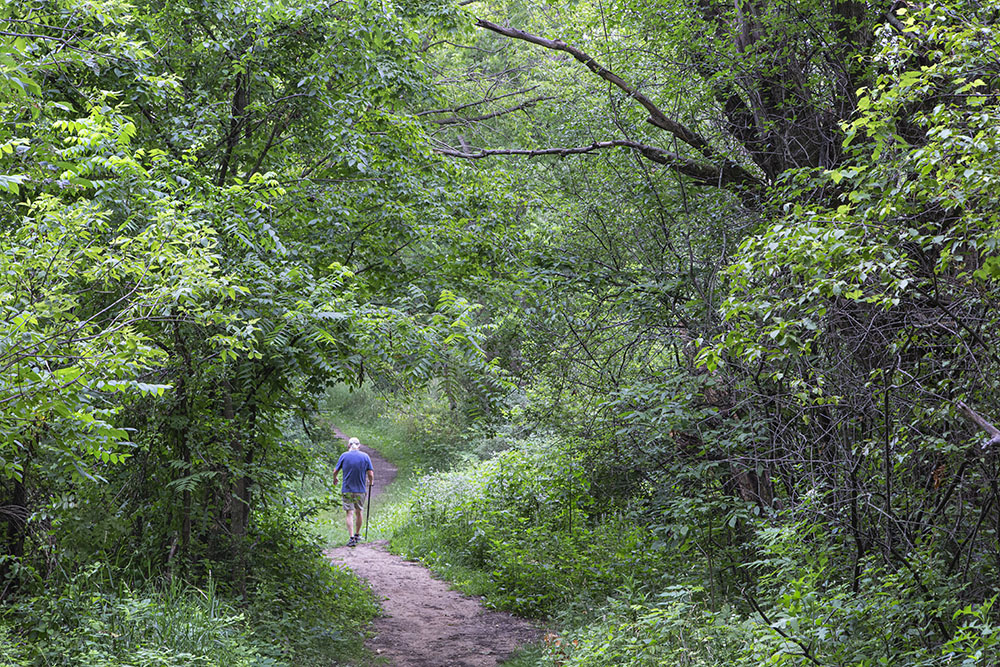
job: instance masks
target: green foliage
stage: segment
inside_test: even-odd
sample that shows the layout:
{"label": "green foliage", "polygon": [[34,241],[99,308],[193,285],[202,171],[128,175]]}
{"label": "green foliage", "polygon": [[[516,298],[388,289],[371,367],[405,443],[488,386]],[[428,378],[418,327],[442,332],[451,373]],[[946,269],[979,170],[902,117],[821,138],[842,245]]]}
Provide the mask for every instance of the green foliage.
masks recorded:
{"label": "green foliage", "polygon": [[[719,168],[720,194],[709,195],[675,172],[643,169],[643,156],[606,153],[523,168],[538,249],[498,329],[495,343],[528,397],[517,427],[544,425],[580,439],[613,441],[621,447],[589,450],[586,492],[597,506],[628,506],[648,542],[690,561],[688,567],[664,566],[667,579],[700,588],[705,613],[730,626],[726,653],[691,658],[709,664],[933,665],[967,660],[990,664],[996,575],[997,473],[995,442],[982,446],[983,423],[997,423],[997,327],[996,4],[956,1],[894,7],[892,15],[869,3],[665,2],[572,5],[572,11],[485,5],[477,14],[579,47],[628,82],[655,104],[670,105],[670,118],[703,134],[709,149],[688,151],[677,132],[662,143],[693,161],[723,154],[763,179],[759,197],[727,185]],[[400,537],[433,561],[497,573],[480,586],[528,609],[567,596],[559,584],[603,589],[602,567],[583,575],[563,558],[573,540],[600,545],[600,536],[566,530],[529,510],[548,498],[548,486],[518,489],[547,470],[513,462],[510,497],[488,485],[504,475],[486,464],[436,479],[413,503],[414,522]],[[536,44],[479,38],[467,58],[452,54],[442,63],[517,70],[520,76],[500,79],[510,92],[534,85],[559,98],[546,108],[501,117],[480,141],[487,145],[583,146],[615,134],[656,145],[658,133],[631,97],[594,79],[571,57],[532,58]],[[635,595],[636,613],[596,627],[578,656],[580,662],[642,664],[641,641],[656,644],[666,613]],[[678,634],[664,629],[653,660],[681,663]],[[463,122],[450,130],[463,148],[471,134]],[[594,529],[600,513],[580,505]],[[472,102],[473,85],[455,95]],[[545,561],[560,571],[543,577]],[[591,563],[585,545],[574,546]]]}
{"label": "green foliage", "polygon": [[948,594],[945,582],[915,581],[910,571],[892,572],[874,561],[862,574],[857,592],[838,579],[828,532],[817,525],[787,525],[777,529],[762,523],[755,543],[760,558],[745,567],[755,584],[730,604],[712,605],[710,592],[700,587],[665,586],[654,594],[634,591],[607,604],[591,617],[575,617],[563,633],[546,635],[541,664],[592,665],[793,665],[822,664],[862,667],[890,664],[930,666],[952,664],[987,665],[996,659],[995,630],[988,618],[993,598],[955,611],[952,618],[961,621],[944,647],[928,641],[917,628],[947,618],[952,601],[933,597]]}
{"label": "green foliage", "polygon": [[[591,481],[580,453],[574,446],[551,438],[522,442],[484,462],[449,473],[441,473],[423,478],[414,489],[408,522],[393,538],[393,547],[426,560],[432,567],[453,568],[468,575],[491,605],[531,615],[547,616],[571,601],[585,606],[588,600],[600,600],[623,587],[644,585],[665,555],[650,546],[649,535],[632,524],[613,505],[597,506],[589,492]],[[489,581],[468,572],[489,573]]]}
{"label": "green foliage", "polygon": [[[165,362],[165,356],[145,330],[145,322],[172,314],[206,321],[227,319],[220,313],[205,313],[198,300],[236,292],[228,279],[219,275],[216,232],[196,216],[186,215],[174,183],[154,192],[133,184],[161,178],[180,164],[163,156],[130,149],[129,119],[113,108],[94,106],[85,117],[36,124],[34,137],[11,140],[24,150],[4,152],[2,160],[18,163],[31,183],[39,183],[28,202],[0,204],[16,212],[17,223],[0,230],[3,301],[0,305],[0,331],[7,342],[0,353],[0,361],[6,369],[0,391],[5,407],[0,424],[5,450],[4,477],[21,478],[34,446],[60,451],[66,465],[85,478],[94,462],[117,463],[130,454],[126,436],[114,419],[122,402],[163,394],[168,385],[144,380],[143,374]],[[96,173],[126,182],[123,187],[88,181]],[[43,177],[54,160],[64,172],[58,181]]]}
{"label": "green foliage", "polygon": [[[997,416],[998,138],[997,2],[952,1],[884,7],[862,2],[573,2],[542,7],[479,2],[475,11],[580,47],[636,88],[630,93],[588,73],[576,59],[539,57],[534,46],[475,31],[456,2],[37,1],[0,3],[0,560],[2,660],[26,664],[322,664],[355,648],[375,605],[345,572],[325,566],[301,527],[331,498],[322,479],[336,450],[326,421],[304,419],[337,383],[396,398],[391,429],[338,390],[326,405],[332,421],[392,455],[415,488],[408,506],[387,512],[396,548],[421,557],[507,609],[558,618],[571,629],[545,659],[559,664],[989,664],[997,660],[997,460],[974,431]],[[470,142],[531,147],[580,146],[590,157],[513,166],[449,165],[434,150]],[[600,152],[593,142],[620,135],[648,147]],[[646,122],[653,105],[674,123]]]}
{"label": "green foliage", "polygon": [[174,582],[162,589],[148,588],[140,590],[110,579],[110,572],[104,565],[96,564],[77,575],[58,590],[21,600],[4,611],[4,622],[20,628],[15,644],[21,657],[18,661],[3,664],[32,665],[98,665],[112,667],[140,664],[172,666],[218,665],[259,666],[284,664],[261,656],[262,645],[254,642],[245,616],[220,597],[212,579],[201,589]]}
{"label": "green foliage", "polygon": [[379,611],[372,594],[347,569],[332,566],[319,552],[319,546],[300,531],[288,514],[272,513],[256,537],[258,549],[247,603],[237,606],[229,589],[218,583],[210,570],[203,585],[185,584],[175,578],[161,585],[159,577],[132,585],[125,578],[133,574],[98,563],[76,574],[65,584],[36,592],[5,607],[2,627],[17,629],[9,634],[10,648],[19,658],[3,664],[46,665],[168,665],[175,666],[214,665],[327,665],[338,657],[358,655],[363,649],[364,627]]}
{"label": "green foliage", "polygon": [[292,665],[314,666],[329,665],[332,659],[349,663],[351,659],[364,653],[363,643],[367,626],[379,613],[379,606],[372,592],[346,567],[331,564],[320,552],[320,544],[309,535],[294,507],[286,511],[271,510],[261,523],[260,534],[255,536],[259,546],[254,565],[249,604],[247,612],[254,639],[262,646],[260,653],[274,660]]}
{"label": "green foliage", "polygon": [[766,664],[767,649],[773,644],[762,627],[739,617],[730,611],[714,612],[691,600],[691,592],[683,589],[670,589],[661,593],[656,601],[628,602],[613,601],[603,612],[600,618],[587,625],[562,635],[547,636],[544,657],[538,664],[596,667],[613,664],[628,667],[650,667],[667,664],[682,667],[723,666],[748,667]]}
{"label": "green foliage", "polygon": [[972,667],[977,665],[994,663],[1000,660],[1000,640],[995,623],[992,619],[991,612],[998,596],[994,596],[978,605],[969,605],[955,612],[952,620],[960,622],[952,639],[948,641],[942,649],[943,656],[947,661],[967,667]]}
{"label": "green foliage", "polygon": [[[325,664],[360,647],[361,627],[376,611],[371,597],[344,571],[331,569],[300,531],[322,500],[290,492],[325,453],[291,436],[289,415],[309,412],[330,384],[375,378],[382,387],[416,388],[440,382],[453,404],[468,413],[489,411],[505,377],[483,348],[491,327],[472,297],[500,276],[501,241],[516,243],[505,184],[443,163],[403,106],[427,94],[417,29],[454,21],[451,7],[407,5],[404,17],[382,2],[41,2],[0,4],[0,319],[0,534],[0,599],[26,630],[17,660],[124,665],[129,652],[142,664]],[[218,581],[211,609],[197,611],[198,590],[170,593],[154,584],[167,577],[202,587]],[[129,589],[79,579],[84,563],[104,562]],[[140,628],[176,626],[186,619],[192,626],[164,639]],[[68,631],[57,637],[46,619],[59,616]]]}

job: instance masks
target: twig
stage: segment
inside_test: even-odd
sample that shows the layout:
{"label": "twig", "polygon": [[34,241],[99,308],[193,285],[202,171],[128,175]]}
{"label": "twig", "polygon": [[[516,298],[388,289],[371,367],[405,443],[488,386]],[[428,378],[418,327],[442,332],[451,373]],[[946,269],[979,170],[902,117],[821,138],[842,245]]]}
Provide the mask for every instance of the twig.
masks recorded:
{"label": "twig", "polygon": [[534,90],[540,86],[536,85],[528,88],[492,97],[488,97],[484,99],[464,104],[451,108],[435,109],[422,111],[413,115],[417,116],[421,116],[433,114],[448,113],[455,113],[466,108],[483,104],[493,101],[521,94],[525,94]]}
{"label": "twig", "polygon": [[539,102],[554,99],[554,96],[540,96],[526,101],[516,106],[473,117],[462,117],[457,115],[441,119],[430,119],[426,122],[443,125],[449,125],[476,122],[486,120],[525,109],[538,103]]}
{"label": "twig", "polygon": [[761,617],[768,626],[783,638],[797,645],[802,651],[802,656],[806,658],[816,665],[822,667],[822,663],[814,656],[808,646],[801,641],[791,636],[785,632],[779,627],[775,626],[754,598],[743,589],[741,589],[741,593],[744,598]]}
{"label": "twig", "polygon": [[733,183],[754,186],[759,185],[759,181],[738,166],[728,162],[723,165],[707,164],[686,158],[666,150],[629,140],[610,140],[577,147],[555,147],[540,149],[499,149],[481,150],[477,152],[461,151],[450,148],[441,148],[436,151],[444,155],[466,159],[478,159],[503,155],[518,155],[530,157],[548,155],[565,156],[579,154],[584,154],[603,149],[621,147],[634,149],[651,161],[664,165],[693,178],[702,185],[714,186]]}

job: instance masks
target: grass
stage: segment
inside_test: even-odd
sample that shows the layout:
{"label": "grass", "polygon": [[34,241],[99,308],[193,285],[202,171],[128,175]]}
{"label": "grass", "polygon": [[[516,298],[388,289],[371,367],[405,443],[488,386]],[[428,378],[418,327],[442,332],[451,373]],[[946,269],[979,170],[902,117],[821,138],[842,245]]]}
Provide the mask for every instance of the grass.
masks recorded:
{"label": "grass", "polygon": [[303,667],[375,661],[363,648],[364,630],[379,611],[374,597],[350,573],[329,567],[308,544],[287,545],[281,554],[270,554],[265,560],[283,563],[280,580],[265,570],[270,563],[259,563],[258,580],[248,601],[236,599],[210,577],[198,586],[179,579],[132,579],[129,573],[97,561],[62,581],[52,581],[43,589],[7,602],[0,614],[0,665],[127,667],[132,666],[187,667],[219,665],[230,667]]}
{"label": "grass", "polygon": [[437,538],[434,529],[423,528],[419,535],[407,530],[397,531],[393,537],[390,550],[409,560],[418,560],[430,568],[435,574],[448,581],[458,590],[468,595],[484,596],[494,588],[491,573],[456,562],[456,555],[446,550],[438,551],[429,546],[441,542]]}

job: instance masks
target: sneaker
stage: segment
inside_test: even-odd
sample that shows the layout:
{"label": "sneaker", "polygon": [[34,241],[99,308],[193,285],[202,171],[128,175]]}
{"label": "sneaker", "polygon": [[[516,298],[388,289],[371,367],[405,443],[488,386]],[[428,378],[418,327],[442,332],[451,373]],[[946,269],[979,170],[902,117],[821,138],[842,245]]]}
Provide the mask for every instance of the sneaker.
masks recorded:
{"label": "sneaker", "polygon": [[360,533],[353,535],[353,539],[354,539],[356,544],[359,544],[362,540],[361,534]]}
{"label": "sneaker", "polygon": [[356,536],[352,536],[348,541],[346,546],[350,547],[354,547],[357,545],[358,541]]}

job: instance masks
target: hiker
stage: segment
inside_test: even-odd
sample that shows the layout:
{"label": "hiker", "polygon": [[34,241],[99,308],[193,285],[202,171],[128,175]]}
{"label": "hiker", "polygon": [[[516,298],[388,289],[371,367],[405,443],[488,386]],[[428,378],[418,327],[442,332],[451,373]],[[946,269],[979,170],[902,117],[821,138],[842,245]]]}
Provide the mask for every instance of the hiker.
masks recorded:
{"label": "hiker", "polygon": [[349,536],[347,546],[354,547],[361,541],[360,533],[363,521],[363,511],[366,492],[366,481],[369,489],[373,483],[374,477],[373,467],[369,455],[359,450],[361,444],[357,437],[351,437],[348,442],[348,451],[342,454],[338,459],[333,476],[333,484],[336,485],[339,473],[343,469],[344,475],[342,489],[343,506],[346,512],[346,524]]}

